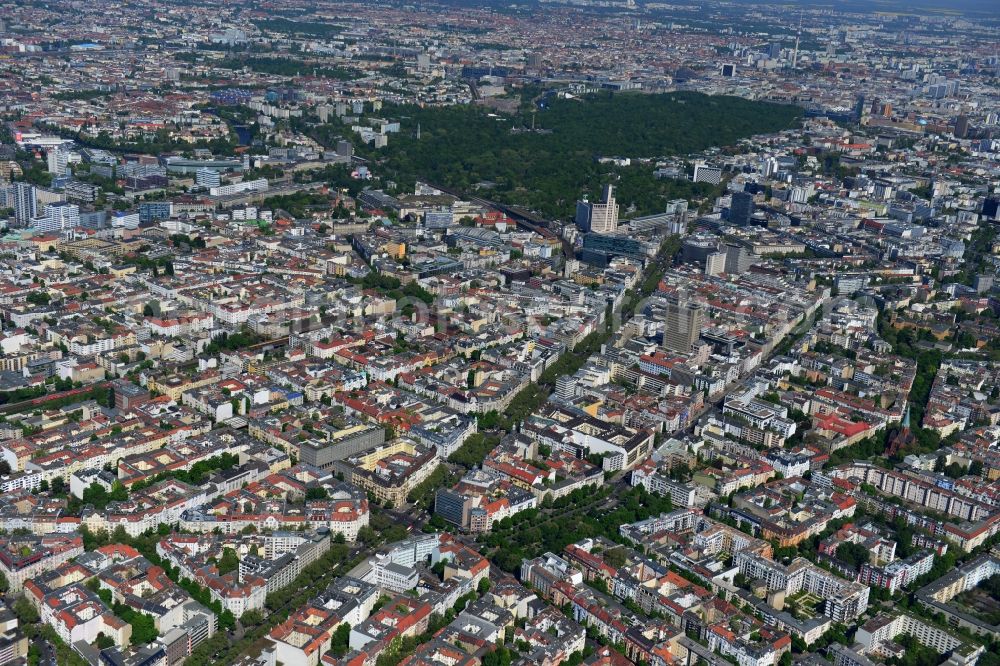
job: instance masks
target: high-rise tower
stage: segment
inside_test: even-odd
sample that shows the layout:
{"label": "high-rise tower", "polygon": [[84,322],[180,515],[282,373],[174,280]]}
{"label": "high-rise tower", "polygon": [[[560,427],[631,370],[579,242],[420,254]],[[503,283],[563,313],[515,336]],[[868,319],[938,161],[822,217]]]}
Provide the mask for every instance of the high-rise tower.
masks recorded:
{"label": "high-rise tower", "polygon": [[684,294],[672,294],[667,300],[667,307],[663,339],[663,345],[668,350],[681,353],[689,353],[693,345],[699,338],[704,319],[704,315],[701,305],[689,302]]}
{"label": "high-rise tower", "polygon": [[608,234],[615,233],[617,229],[619,208],[614,196],[614,186],[606,185],[603,190],[602,197],[600,203],[594,203],[584,200],[578,202],[575,221],[582,230],[594,233]]}

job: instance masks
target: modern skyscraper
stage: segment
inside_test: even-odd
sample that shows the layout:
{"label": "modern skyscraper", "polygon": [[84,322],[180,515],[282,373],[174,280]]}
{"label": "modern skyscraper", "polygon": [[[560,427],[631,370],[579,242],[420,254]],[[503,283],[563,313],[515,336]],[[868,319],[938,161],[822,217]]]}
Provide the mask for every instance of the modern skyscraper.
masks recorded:
{"label": "modern skyscraper", "polygon": [[614,233],[617,229],[619,207],[615,200],[613,185],[605,185],[600,203],[594,203],[584,200],[578,202],[575,221],[582,230],[601,234]]}
{"label": "modern skyscraper", "polygon": [[864,116],[866,100],[864,94],[859,94],[856,99],[855,107],[854,107],[853,111],[854,121],[861,122]]}
{"label": "modern skyscraper", "polygon": [[749,249],[741,245],[733,244],[727,244],[725,248],[726,255],[725,264],[725,273],[729,275],[740,275],[747,271],[753,264],[756,257]]}
{"label": "modern skyscraper", "polygon": [[49,173],[55,176],[62,176],[68,174],[68,152],[61,147],[54,147],[47,152],[47,168]]}
{"label": "modern skyscraper", "polygon": [[754,211],[754,206],[753,195],[747,192],[736,192],[732,194],[730,207],[729,218],[730,223],[740,226],[748,226]]}
{"label": "modern skyscraper", "polygon": [[701,305],[689,302],[684,294],[672,294],[667,300],[667,307],[663,339],[663,346],[669,350],[681,353],[689,353],[693,344],[698,340],[704,319],[704,315]]}
{"label": "modern skyscraper", "polygon": [[582,231],[590,231],[591,209],[591,205],[587,197],[577,202],[576,206],[575,223]]}
{"label": "modern skyscraper", "polygon": [[984,217],[991,218],[998,218],[998,210],[1000,210],[1000,197],[996,194],[993,195],[988,197],[984,201],[982,208],[982,213]]}
{"label": "modern skyscraper", "polygon": [[576,396],[577,380],[573,375],[562,375],[557,379],[555,392],[558,399],[563,401],[570,402]]}
{"label": "modern skyscraper", "polygon": [[37,214],[37,197],[36,188],[31,184],[24,182],[17,182],[13,184],[13,206],[15,214],[15,222],[20,226],[27,226]]}
{"label": "modern skyscraper", "polygon": [[71,229],[80,225],[79,207],[75,204],[64,202],[49,204],[46,208],[44,216],[38,217],[31,221],[31,226],[40,233],[60,232],[67,229]]}
{"label": "modern skyscraper", "polygon": [[964,114],[960,114],[956,120],[954,130],[954,136],[957,138],[963,139],[968,136],[969,128],[969,121],[968,116]]}
{"label": "modern skyscraper", "polygon": [[711,276],[716,276],[724,272],[727,254],[723,252],[713,252],[706,257],[704,273]]}

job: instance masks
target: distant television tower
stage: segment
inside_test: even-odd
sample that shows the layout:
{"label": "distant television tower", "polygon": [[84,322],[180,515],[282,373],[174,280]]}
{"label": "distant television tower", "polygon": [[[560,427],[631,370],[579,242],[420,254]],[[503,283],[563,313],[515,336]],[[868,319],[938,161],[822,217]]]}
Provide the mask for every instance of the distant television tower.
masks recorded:
{"label": "distant television tower", "polygon": [[792,59],[792,67],[794,70],[797,66],[797,61],[799,49],[801,32],[802,16],[800,11],[800,19],[799,24],[796,35],[795,46]]}

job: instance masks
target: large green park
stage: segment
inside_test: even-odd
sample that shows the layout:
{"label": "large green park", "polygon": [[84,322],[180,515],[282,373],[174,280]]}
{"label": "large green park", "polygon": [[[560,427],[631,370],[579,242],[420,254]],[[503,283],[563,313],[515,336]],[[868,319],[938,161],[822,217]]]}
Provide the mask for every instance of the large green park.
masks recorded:
{"label": "large green park", "polygon": [[[605,182],[616,183],[619,201],[626,207],[634,204],[637,214],[662,211],[666,201],[679,197],[699,199],[711,193],[711,185],[667,178],[656,179],[652,162],[637,164],[636,160],[685,156],[714,146],[734,148],[741,139],[757,134],[777,132],[795,125],[802,113],[797,107],[689,92],[654,94],[604,92],[583,97],[547,99],[544,104],[522,103],[516,113],[502,113],[476,104],[439,107],[397,106],[385,108],[380,114],[400,121],[401,128],[383,149],[364,148],[361,153],[373,160],[375,172],[408,188],[417,179],[508,203],[528,207],[550,217],[569,217],[580,195],[596,196]],[[598,158],[632,158],[630,167],[598,162]]]}

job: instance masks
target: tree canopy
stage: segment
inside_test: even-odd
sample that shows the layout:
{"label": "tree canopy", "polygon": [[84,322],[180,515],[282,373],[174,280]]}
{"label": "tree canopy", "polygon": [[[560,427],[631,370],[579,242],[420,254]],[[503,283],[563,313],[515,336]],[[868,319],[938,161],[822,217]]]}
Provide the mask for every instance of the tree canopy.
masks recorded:
{"label": "tree canopy", "polygon": [[[712,186],[685,180],[655,179],[652,164],[618,167],[596,161],[597,157],[651,158],[691,153],[713,146],[728,146],[749,135],[783,130],[793,124],[801,112],[796,107],[688,92],[651,95],[603,93],[575,99],[553,99],[540,105],[534,123],[547,132],[511,131],[532,125],[529,114],[499,115],[475,106],[421,108],[414,106],[384,107],[382,114],[402,118],[402,129],[384,149],[358,148],[368,156],[381,161],[386,175],[406,186],[418,179],[466,191],[485,181],[494,184],[487,196],[509,203],[527,206],[553,217],[571,215],[577,199],[584,194],[596,197],[604,184],[614,179],[618,188],[618,199],[623,205],[635,204],[639,212],[661,212],[669,198],[700,198],[712,192]],[[316,127],[317,139],[331,141],[342,127],[331,124]],[[422,137],[417,140],[415,129],[419,123]]]}

